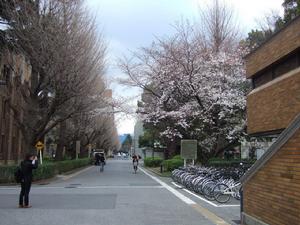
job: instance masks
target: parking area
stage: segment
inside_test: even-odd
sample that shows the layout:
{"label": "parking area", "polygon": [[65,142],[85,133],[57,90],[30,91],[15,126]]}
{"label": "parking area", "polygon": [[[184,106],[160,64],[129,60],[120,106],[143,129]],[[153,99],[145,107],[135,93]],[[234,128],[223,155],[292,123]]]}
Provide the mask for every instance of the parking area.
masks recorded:
{"label": "parking area", "polygon": [[199,205],[213,213],[223,219],[227,222],[232,225],[237,225],[241,224],[240,217],[240,201],[235,199],[236,198],[231,198],[227,203],[221,204],[215,201],[212,201],[207,199],[203,196],[195,193],[187,189],[181,185],[177,183],[175,183],[172,179],[169,178],[164,181],[168,181],[169,185],[172,185],[174,189],[175,189],[181,193],[188,197],[194,201]]}
{"label": "parking area", "polygon": [[240,207],[240,200],[238,200],[231,196],[229,201],[225,203],[218,203],[217,201],[209,200],[203,196],[202,196],[191,191],[187,189],[181,185],[172,181],[171,183],[175,188],[183,191],[208,204],[209,204],[214,207]]}

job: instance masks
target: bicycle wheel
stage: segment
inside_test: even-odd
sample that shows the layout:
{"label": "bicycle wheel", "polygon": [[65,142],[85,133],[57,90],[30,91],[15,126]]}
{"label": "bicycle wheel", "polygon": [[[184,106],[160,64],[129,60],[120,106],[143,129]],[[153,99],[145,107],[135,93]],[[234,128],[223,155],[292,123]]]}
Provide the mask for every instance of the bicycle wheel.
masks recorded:
{"label": "bicycle wheel", "polygon": [[137,171],[137,166],[134,166],[134,173],[138,172]]}
{"label": "bicycle wheel", "polygon": [[211,181],[213,182],[210,182],[206,183],[203,187],[203,194],[205,198],[211,201],[213,201],[215,199],[213,190],[215,186],[215,182]]}
{"label": "bicycle wheel", "polygon": [[214,187],[213,192],[215,200],[220,203],[224,203],[228,202],[231,197],[231,195],[229,194],[225,194],[224,192],[229,190],[229,187],[225,184],[222,183],[218,184]]}

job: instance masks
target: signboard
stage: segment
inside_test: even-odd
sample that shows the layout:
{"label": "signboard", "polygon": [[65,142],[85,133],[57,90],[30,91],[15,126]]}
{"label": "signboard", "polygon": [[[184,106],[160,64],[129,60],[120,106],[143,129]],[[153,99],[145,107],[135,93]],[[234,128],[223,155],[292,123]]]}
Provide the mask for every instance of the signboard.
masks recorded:
{"label": "signboard", "polygon": [[38,141],[35,146],[37,150],[41,151],[44,147],[44,144],[40,141]]}
{"label": "signboard", "polygon": [[181,140],[181,157],[184,159],[197,159],[197,140]]}
{"label": "signboard", "polygon": [[42,152],[41,150],[44,148],[44,144],[40,141],[38,141],[35,146],[37,150],[39,153],[40,159],[40,163],[43,164],[42,157],[43,159]]}

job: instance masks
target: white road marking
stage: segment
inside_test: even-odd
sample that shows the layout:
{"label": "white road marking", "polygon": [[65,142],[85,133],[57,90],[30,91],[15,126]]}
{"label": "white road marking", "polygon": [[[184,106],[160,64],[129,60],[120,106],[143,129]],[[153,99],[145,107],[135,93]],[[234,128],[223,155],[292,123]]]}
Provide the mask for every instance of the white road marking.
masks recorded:
{"label": "white road marking", "polygon": [[220,205],[217,207],[240,207],[240,205]]}
{"label": "white road marking", "polygon": [[184,202],[189,205],[193,205],[196,204],[194,201],[187,197],[182,194],[176,190],[159,179],[153,176],[144,170],[145,169],[140,168],[139,169],[151,178],[157,182],[162,186],[165,188],[177,197]]}
{"label": "white road marking", "polygon": [[177,184],[174,182],[172,182],[173,185],[177,187],[182,189],[184,191],[190,194],[203,201],[215,207],[240,207],[240,205],[218,205],[206,199],[201,197],[198,195],[194,193],[189,190],[188,190],[182,186]]}
{"label": "white road marking", "polygon": [[[68,185],[64,186],[42,186],[44,187],[33,186],[32,189],[124,189],[122,188],[131,189],[158,189],[165,188],[162,186],[126,186],[122,185],[118,186],[81,186],[71,185]],[[0,187],[0,190],[16,190],[20,189],[20,187]]]}
{"label": "white road marking", "polygon": [[230,225],[230,224],[226,222],[226,221],[219,217],[215,214],[207,209],[199,205],[195,202],[189,198],[185,196],[173,188],[162,181],[156,177],[153,176],[144,170],[145,169],[140,168],[142,172],[143,172],[154,180],[160,184],[172,193],[177,197],[192,207],[206,218],[212,222],[217,225]]}
{"label": "white road marking", "polygon": [[195,202],[189,198],[185,196],[178,191],[175,190],[175,189],[168,185],[166,183],[155,177],[150,174],[143,169],[141,168],[139,168],[141,171],[150,177],[158,183],[169,191],[182,201],[189,205],[193,205],[197,203]]}
{"label": "white road marking", "polygon": [[174,182],[172,182],[173,185],[177,187],[182,189],[183,187],[179,185]]}
{"label": "white road marking", "polygon": [[215,207],[218,207],[218,205],[207,200],[208,199],[203,198],[188,190],[184,188],[185,189],[181,189],[188,193],[192,195],[205,202]]}

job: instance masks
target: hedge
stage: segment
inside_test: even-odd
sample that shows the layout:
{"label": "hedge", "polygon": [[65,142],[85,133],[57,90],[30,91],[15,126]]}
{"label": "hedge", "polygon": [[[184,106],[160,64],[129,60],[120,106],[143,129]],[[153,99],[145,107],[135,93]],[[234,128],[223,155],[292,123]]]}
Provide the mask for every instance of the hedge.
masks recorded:
{"label": "hedge", "polygon": [[171,171],[180,167],[184,165],[184,161],[181,159],[175,158],[171,158],[173,159],[165,160],[163,162],[163,166],[165,171]]}
{"label": "hedge", "polygon": [[83,158],[85,159],[69,160],[68,160],[56,162],[56,169],[57,169],[59,174],[67,172],[71,170],[85,166],[91,163],[91,160],[87,158]]}
{"label": "hedge", "polygon": [[159,167],[163,161],[164,160],[159,157],[146,157],[144,160],[144,165],[147,167]]}
{"label": "hedge", "polygon": [[37,180],[46,179],[53,177],[58,173],[58,169],[57,171],[55,163],[46,163],[42,165],[39,165],[38,169],[34,170],[33,173],[33,180]]}
{"label": "hedge", "polygon": [[[64,173],[71,170],[85,166],[89,165],[91,163],[90,159],[86,158],[84,159],[73,160],[69,160],[54,162],[46,162],[42,165],[39,165],[38,169],[34,170],[33,173],[33,177],[35,181],[38,180],[51,178],[58,174]],[[0,183],[13,183],[15,182],[14,177],[14,173],[17,167],[17,165],[2,165],[4,166],[0,166]]]}
{"label": "hedge", "polygon": [[14,173],[16,169],[17,166],[16,165],[2,166],[1,164],[0,169],[0,183],[9,183],[14,182]]}
{"label": "hedge", "polygon": [[218,158],[213,158],[208,161],[207,166],[216,167],[237,167],[242,163],[246,165],[252,165],[257,160],[244,160],[238,159],[226,160]]}
{"label": "hedge", "polygon": [[178,159],[182,160],[184,159],[180,156],[182,155],[175,155],[175,156],[171,158],[173,159]]}

